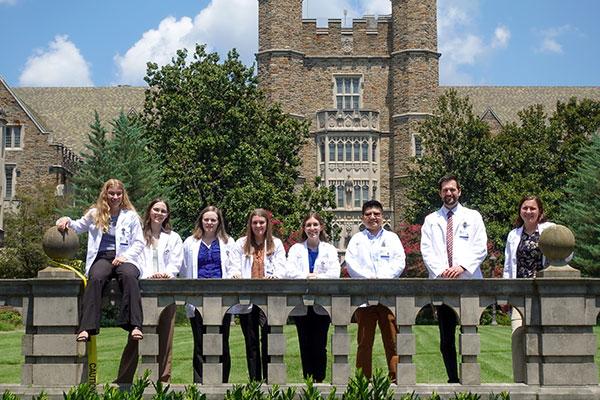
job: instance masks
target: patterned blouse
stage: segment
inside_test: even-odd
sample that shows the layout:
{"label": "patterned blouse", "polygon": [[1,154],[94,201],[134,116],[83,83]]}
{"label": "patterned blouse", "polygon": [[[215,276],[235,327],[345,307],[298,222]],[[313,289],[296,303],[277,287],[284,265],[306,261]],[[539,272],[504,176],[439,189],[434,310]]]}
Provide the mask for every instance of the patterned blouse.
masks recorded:
{"label": "patterned blouse", "polygon": [[542,253],[538,245],[540,237],[540,234],[536,228],[535,232],[530,235],[523,229],[520,241],[516,251],[517,271],[517,278],[535,278],[537,271],[543,270],[542,257]]}

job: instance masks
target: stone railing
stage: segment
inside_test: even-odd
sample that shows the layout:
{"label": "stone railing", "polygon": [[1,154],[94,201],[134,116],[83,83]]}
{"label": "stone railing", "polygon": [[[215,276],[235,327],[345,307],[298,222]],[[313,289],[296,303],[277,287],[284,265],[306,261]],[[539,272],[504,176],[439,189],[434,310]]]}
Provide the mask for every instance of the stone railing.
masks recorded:
{"label": "stone railing", "polygon": [[317,132],[328,131],[380,131],[379,116],[379,111],[362,109],[358,110],[342,110],[332,109],[330,110],[321,110],[316,113],[317,128]]}
{"label": "stone railing", "polygon": [[[330,313],[333,334],[330,345],[331,385],[345,386],[353,368],[349,363],[350,348],[355,344],[348,331],[354,311],[362,304],[384,304],[395,314],[398,327],[397,348],[399,356],[396,393],[416,392],[430,394],[432,390],[447,395],[460,391],[487,393],[509,390],[513,399],[600,398],[597,366],[594,361],[597,340],[593,330],[600,312],[600,279],[585,279],[563,262],[555,262],[552,258],[563,258],[572,251],[572,244],[553,254],[560,244],[552,244],[550,250],[539,243],[552,264],[535,279],[430,280],[426,279],[362,280],[343,279],[321,280],[141,280],[145,338],[140,345],[140,370],[150,369],[154,380],[157,375],[158,338],[156,330],[160,313],[168,304],[189,302],[197,305],[206,326],[203,344],[205,356],[203,391],[217,400],[230,385],[221,384],[222,366],[219,362],[222,340],[219,330],[223,316],[232,305],[254,303],[265,311],[271,330],[268,338],[270,359],[267,384],[287,384],[284,329],[290,313],[296,306],[320,304]],[[26,326],[22,342],[23,362],[21,385],[0,385],[0,392],[6,387],[14,392],[29,393],[36,388],[64,388],[86,381],[87,369],[86,345],[74,341],[83,284],[71,272],[49,267],[40,272],[37,279],[0,281],[0,306],[10,306],[22,312]],[[459,317],[461,332],[459,338],[460,386],[448,384],[436,385],[416,384],[416,338],[413,329],[417,315],[424,306],[443,304],[452,307]],[[491,304],[509,304],[521,313],[524,327],[522,354],[526,365],[523,383],[481,384],[479,322],[483,310]]]}
{"label": "stone railing", "polygon": [[[349,362],[350,347],[354,341],[348,332],[352,314],[359,305],[380,303],[390,308],[396,316],[398,327],[398,391],[416,387],[416,368],[413,359],[416,353],[415,336],[412,329],[418,312],[428,304],[447,304],[455,310],[460,319],[460,368],[461,384],[468,385],[470,391],[480,385],[480,340],[477,328],[482,311],[491,304],[511,304],[524,315],[526,372],[525,385],[512,385],[537,393],[543,388],[571,388],[577,392],[584,389],[599,396],[597,367],[594,362],[596,339],[593,330],[600,308],[600,279],[563,279],[541,278],[532,280],[507,280],[493,279],[458,281],[415,279],[377,280],[202,280],[142,281],[145,337],[140,346],[141,369],[150,369],[156,378],[158,346],[156,327],[160,312],[167,304],[190,302],[197,304],[207,329],[204,339],[206,362],[204,366],[204,386],[221,386],[221,365],[218,357],[222,348],[219,328],[224,314],[231,305],[252,303],[261,307],[267,315],[270,326],[268,384],[286,384],[286,378],[284,326],[291,310],[298,305],[322,304],[331,315],[333,332],[331,344],[332,385],[345,385],[351,373]],[[66,272],[49,269],[40,273],[39,279],[0,281],[0,304],[9,305],[21,310],[25,316],[26,328],[23,338],[24,361],[21,386],[69,386],[85,381],[86,358],[85,345],[74,342],[82,282],[76,279],[65,279]]]}

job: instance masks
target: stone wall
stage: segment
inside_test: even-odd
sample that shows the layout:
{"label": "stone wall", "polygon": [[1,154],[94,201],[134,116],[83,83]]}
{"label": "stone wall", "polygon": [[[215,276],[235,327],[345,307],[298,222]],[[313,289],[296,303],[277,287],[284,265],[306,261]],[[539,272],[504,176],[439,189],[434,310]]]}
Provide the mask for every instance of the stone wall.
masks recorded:
{"label": "stone wall", "polygon": [[[486,395],[491,391],[509,390],[513,399],[554,399],[558,398],[587,399],[600,397],[597,365],[593,362],[597,347],[593,331],[600,308],[600,279],[547,278],[503,280],[494,279],[453,281],[449,280],[404,279],[371,281],[342,279],[328,280],[147,280],[141,281],[145,336],[140,349],[142,360],[141,368],[152,370],[155,379],[157,371],[156,357],[158,350],[156,329],[160,313],[168,304],[188,301],[197,305],[207,327],[204,340],[206,349],[212,349],[204,367],[204,384],[200,390],[211,394],[208,398],[220,398],[229,385],[221,385],[220,338],[218,331],[223,315],[232,305],[253,303],[264,310],[272,328],[269,337],[271,361],[269,365],[268,384],[286,384],[285,338],[283,328],[292,309],[315,303],[323,305],[331,316],[333,334],[328,362],[332,363],[332,386],[345,385],[352,369],[348,355],[355,339],[347,333],[352,314],[361,304],[384,304],[395,314],[399,332],[397,338],[399,359],[397,393],[416,392],[429,394],[434,390],[444,396],[463,390]],[[36,279],[0,282],[0,305],[13,305],[25,313],[26,330],[23,340],[24,363],[21,386],[0,385],[0,389],[9,388],[17,393],[48,388],[64,388],[85,381],[87,368],[85,346],[74,341],[81,283],[62,270],[47,269]],[[523,316],[525,335],[524,353],[527,366],[525,384],[480,385],[480,340],[477,328],[481,314],[486,307],[493,303],[513,305]],[[413,328],[418,311],[430,304],[438,305],[443,303],[453,308],[459,318],[461,327],[459,354],[461,385],[417,385],[414,362],[416,337]]]}

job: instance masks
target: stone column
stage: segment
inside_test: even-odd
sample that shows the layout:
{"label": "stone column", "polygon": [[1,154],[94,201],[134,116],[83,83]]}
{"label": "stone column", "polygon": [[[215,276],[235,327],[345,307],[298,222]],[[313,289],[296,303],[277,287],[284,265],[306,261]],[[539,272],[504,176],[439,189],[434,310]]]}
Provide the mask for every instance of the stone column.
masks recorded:
{"label": "stone column", "polygon": [[536,280],[539,296],[533,310],[534,316],[526,333],[527,383],[532,384],[536,382],[541,385],[552,386],[566,385],[571,386],[598,385],[598,368],[594,361],[597,348],[593,328],[596,324],[596,293],[589,291],[586,285],[581,284],[579,271],[569,266],[567,260],[573,251],[575,242],[572,232],[564,226],[558,225],[545,229],[541,236],[539,245],[550,265],[539,274]]}
{"label": "stone column", "polygon": [[287,381],[287,373],[284,358],[286,344],[286,340],[283,329],[287,321],[287,298],[284,296],[268,296],[267,301],[267,317],[270,328],[270,332],[268,336],[268,350],[270,358],[270,362],[268,368],[268,375],[267,382],[270,384],[285,384]]}
{"label": "stone column", "polygon": [[348,333],[348,326],[351,322],[352,311],[350,296],[333,296],[331,299],[331,317],[334,328],[332,339],[331,351],[333,356],[332,373],[332,384],[337,385],[346,385],[350,376],[350,369],[348,361],[350,351],[349,350],[350,337]]}
{"label": "stone column", "polygon": [[37,273],[38,279],[31,279],[32,297],[30,301],[31,318],[26,319],[26,332],[22,339],[22,350],[25,360],[22,370],[21,385],[50,386],[69,386],[78,384],[86,381],[87,369],[86,344],[75,342],[75,335],[78,324],[78,297],[83,288],[82,281],[72,272],[56,268],[49,267]]}
{"label": "stone column", "polygon": [[223,381],[223,366],[220,359],[222,355],[223,337],[219,331],[223,320],[222,296],[204,296],[202,303],[202,317],[206,332],[203,336],[203,353],[205,357],[205,361],[203,365],[203,384],[221,384]]}
{"label": "stone column", "polygon": [[412,295],[408,297],[396,297],[396,319],[398,327],[397,342],[398,365],[397,368],[397,385],[416,385],[416,366],[413,361],[413,358],[416,354],[416,341],[415,336],[412,330],[412,325],[414,324],[415,306],[415,299]]}
{"label": "stone column", "polygon": [[480,369],[477,358],[480,353],[480,338],[477,329],[479,322],[479,296],[476,295],[472,296],[461,296],[460,303],[460,310],[461,332],[459,338],[459,352],[461,356],[460,373],[460,380],[462,385],[477,385],[481,384]]}

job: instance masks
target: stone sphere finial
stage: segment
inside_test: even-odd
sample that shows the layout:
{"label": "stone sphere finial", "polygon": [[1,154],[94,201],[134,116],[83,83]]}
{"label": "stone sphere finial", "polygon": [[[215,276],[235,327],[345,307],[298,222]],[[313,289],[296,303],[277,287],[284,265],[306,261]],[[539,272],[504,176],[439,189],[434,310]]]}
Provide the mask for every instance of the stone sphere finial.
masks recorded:
{"label": "stone sphere finial", "polygon": [[572,256],[575,245],[575,238],[571,230],[565,226],[561,225],[554,225],[545,229],[540,236],[539,247],[548,261],[549,266],[537,275],[541,277],[579,277],[581,272],[569,266],[568,262]]}
{"label": "stone sphere finial", "polygon": [[43,237],[42,246],[44,251],[48,257],[54,260],[59,260],[72,259],[77,253],[79,249],[79,241],[78,237],[74,231],[70,229],[68,229],[63,232],[59,231],[57,227],[54,226],[48,229],[47,229]]}

